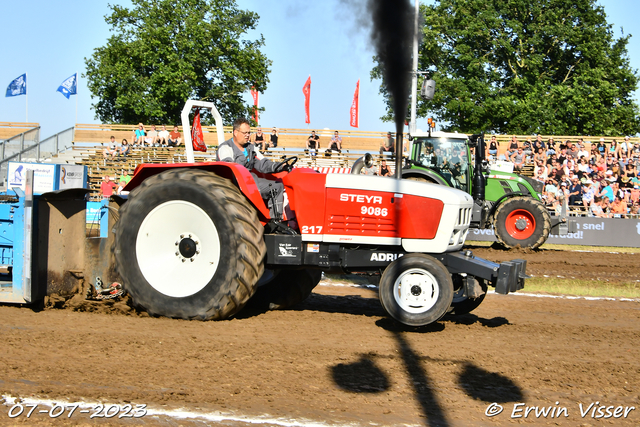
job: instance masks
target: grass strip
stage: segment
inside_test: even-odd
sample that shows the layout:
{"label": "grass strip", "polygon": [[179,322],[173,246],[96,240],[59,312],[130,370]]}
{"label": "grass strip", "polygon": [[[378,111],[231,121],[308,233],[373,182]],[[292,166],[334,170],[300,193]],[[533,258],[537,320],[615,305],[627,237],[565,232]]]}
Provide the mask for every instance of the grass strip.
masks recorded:
{"label": "grass strip", "polygon": [[609,283],[600,281],[592,281],[546,277],[535,277],[526,280],[523,292],[534,293],[545,293],[557,295],[565,295],[621,298],[640,298],[640,282]]}

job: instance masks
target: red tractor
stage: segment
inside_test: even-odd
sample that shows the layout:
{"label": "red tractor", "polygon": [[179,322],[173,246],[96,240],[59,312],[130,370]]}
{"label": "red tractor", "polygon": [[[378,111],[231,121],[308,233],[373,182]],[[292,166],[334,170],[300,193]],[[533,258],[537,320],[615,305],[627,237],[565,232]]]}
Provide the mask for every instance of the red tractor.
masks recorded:
{"label": "red tractor", "polygon": [[[389,315],[407,325],[420,326],[435,322],[447,313],[461,314],[470,312],[482,302],[490,285],[503,294],[523,288],[527,261],[519,260],[497,264],[476,257],[462,249],[470,224],[473,199],[464,192],[435,184],[381,177],[344,174],[322,174],[306,168],[260,176],[284,183],[288,204],[286,212],[272,216],[251,175],[242,165],[221,162],[163,165],[140,165],[125,189],[132,191],[121,209],[115,233],[115,255],[117,269],[133,301],[151,314],[184,319],[223,319],[233,316],[252,298],[259,298],[277,308],[287,307],[305,299],[320,280],[322,271],[354,273],[379,276],[379,299]],[[297,158],[291,157],[282,161],[294,164]]]}

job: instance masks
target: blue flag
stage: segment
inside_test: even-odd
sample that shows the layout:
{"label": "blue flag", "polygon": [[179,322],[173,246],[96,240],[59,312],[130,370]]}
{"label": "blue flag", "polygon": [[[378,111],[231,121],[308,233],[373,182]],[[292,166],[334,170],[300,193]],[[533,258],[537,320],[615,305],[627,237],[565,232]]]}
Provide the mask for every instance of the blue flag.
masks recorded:
{"label": "blue flag", "polygon": [[71,95],[77,95],[77,73],[64,80],[61,84],[57,90],[63,94],[68,100]]}
{"label": "blue flag", "polygon": [[19,95],[27,95],[27,78],[25,73],[12,81],[7,88],[6,93],[6,97],[18,96]]}

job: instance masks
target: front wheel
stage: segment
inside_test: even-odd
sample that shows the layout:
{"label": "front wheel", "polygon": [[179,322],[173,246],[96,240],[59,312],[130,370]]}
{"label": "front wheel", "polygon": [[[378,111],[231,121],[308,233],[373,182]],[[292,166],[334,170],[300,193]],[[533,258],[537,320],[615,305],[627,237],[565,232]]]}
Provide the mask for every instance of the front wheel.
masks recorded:
{"label": "front wheel", "polygon": [[187,319],[225,319],[237,313],[255,292],[257,282],[263,273],[266,248],[263,238],[263,230],[256,213],[236,187],[227,180],[208,172],[180,168],[164,172],[149,178],[131,192],[129,199],[122,207],[116,230],[114,246],[117,269],[134,304],[142,307],[153,315]]}
{"label": "front wheel", "polygon": [[404,324],[411,326],[424,326],[439,320],[450,307],[453,295],[453,285],[451,276],[442,263],[434,258],[423,254],[408,254],[392,262],[385,270],[381,278],[379,288],[379,296],[382,306],[391,317]]}
{"label": "front wheel", "polygon": [[546,208],[543,203],[530,197],[512,197],[500,204],[495,213],[493,225],[497,241],[507,248],[512,248],[518,246],[525,248],[535,249],[542,245],[547,239],[549,235],[551,227],[551,218]]}

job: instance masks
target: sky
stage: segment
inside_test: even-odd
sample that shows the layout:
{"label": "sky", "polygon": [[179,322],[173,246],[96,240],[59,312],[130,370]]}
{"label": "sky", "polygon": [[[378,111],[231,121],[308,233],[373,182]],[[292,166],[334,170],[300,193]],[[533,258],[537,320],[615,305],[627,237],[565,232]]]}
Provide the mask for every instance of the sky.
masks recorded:
{"label": "sky", "polygon": [[[349,111],[357,81],[360,80],[360,131],[392,131],[392,124],[380,121],[385,112],[384,100],[379,93],[379,81],[371,81],[369,76],[374,63],[368,30],[358,28],[351,10],[343,6],[344,0],[303,1],[295,0],[236,0],[239,7],[257,12],[260,17],[257,29],[250,37],[262,34],[265,39],[264,54],[273,61],[267,89],[260,97],[260,106],[267,109],[259,118],[263,127],[349,129]],[[80,76],[85,70],[85,59],[91,56],[95,48],[105,45],[111,32],[103,17],[111,13],[106,0],[24,0],[20,2],[2,1],[3,16],[12,18],[3,20],[4,36],[2,40],[3,63],[0,69],[0,122],[22,121],[38,122],[41,126],[41,140],[69,128],[76,123],[99,123],[91,106],[94,102],[87,88],[86,80]],[[600,0],[613,27],[615,36],[632,33],[627,52],[633,69],[640,69],[640,32],[635,36],[635,21],[640,11],[640,0]],[[1,97],[11,81],[27,72],[27,96]],[[75,72],[79,73],[78,95],[66,99],[57,89],[64,80]],[[309,75],[311,79],[310,125],[305,124],[303,86]],[[131,0],[110,0],[111,4],[131,7]],[[418,119],[418,128],[427,128],[426,119]]]}

